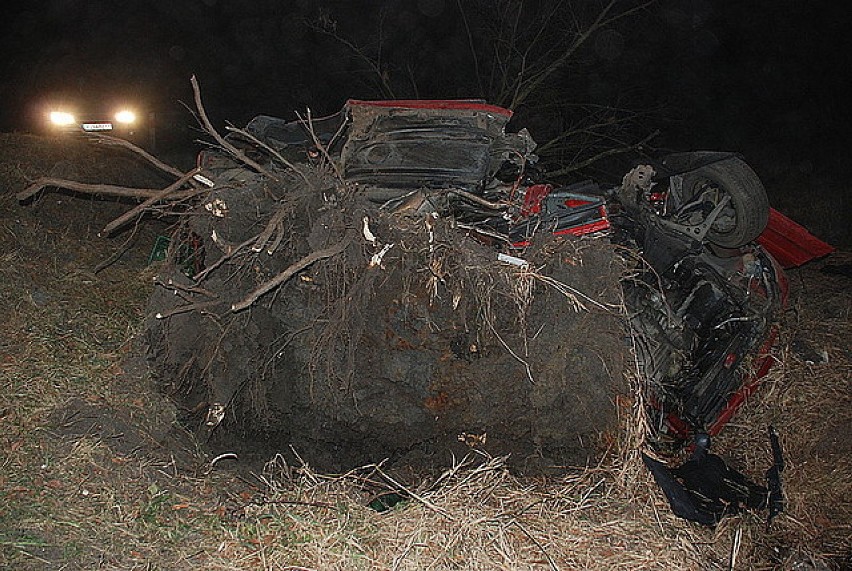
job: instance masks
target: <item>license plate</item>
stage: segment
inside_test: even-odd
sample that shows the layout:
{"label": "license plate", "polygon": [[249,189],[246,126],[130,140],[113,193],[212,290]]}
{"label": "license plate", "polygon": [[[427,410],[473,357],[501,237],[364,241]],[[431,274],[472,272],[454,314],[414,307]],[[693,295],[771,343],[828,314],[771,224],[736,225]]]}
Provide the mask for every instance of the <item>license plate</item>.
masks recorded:
{"label": "license plate", "polygon": [[113,129],[113,125],[110,123],[83,123],[81,128],[85,131],[109,131]]}

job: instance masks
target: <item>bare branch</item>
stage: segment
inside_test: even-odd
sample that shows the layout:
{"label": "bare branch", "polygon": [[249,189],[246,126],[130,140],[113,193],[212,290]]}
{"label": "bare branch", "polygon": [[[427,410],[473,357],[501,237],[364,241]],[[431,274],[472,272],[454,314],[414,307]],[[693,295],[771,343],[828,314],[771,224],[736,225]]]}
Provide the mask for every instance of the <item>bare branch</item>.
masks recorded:
{"label": "bare branch", "polygon": [[659,130],[656,130],[635,144],[616,148],[607,149],[596,154],[580,162],[548,173],[550,176],[557,177],[565,175],[585,168],[604,158],[633,151],[642,147],[659,134]]}
{"label": "bare branch", "polygon": [[247,131],[246,130],[228,126],[226,128],[229,132],[233,132],[250,141],[254,144],[263,149],[278,160],[287,167],[295,172],[311,187],[311,182],[307,177],[304,171],[295,164],[288,160],[276,150]]}
{"label": "bare branch", "polygon": [[263,167],[248,157],[240,150],[224,139],[215,129],[210,121],[202,104],[199,86],[196,78],[193,74],[191,81],[194,93],[194,97],[200,120],[206,132],[211,135],[222,148],[242,162],[256,171],[265,175],[275,180],[279,179],[269,172]]}
{"label": "bare branch", "polygon": [[[160,189],[152,189],[128,187],[105,184],[93,184],[51,177],[42,177],[17,194],[16,199],[20,202],[24,202],[30,199],[44,189],[52,187],[65,189],[85,194],[121,197],[125,198],[144,199],[155,197],[164,191]],[[171,197],[181,199],[193,196],[206,191],[193,189],[175,193]]]}
{"label": "bare branch", "polygon": [[255,303],[260,297],[281,285],[287,281],[298,272],[306,268],[319,260],[331,257],[342,253],[355,237],[356,233],[353,229],[349,229],[344,237],[341,241],[326,248],[315,251],[294,263],[270,280],[262,284],[241,301],[231,305],[231,311],[236,312],[246,309]]}
{"label": "bare branch", "polygon": [[[235,246],[228,245],[222,256],[215,262],[207,267],[193,278],[199,283],[205,279],[209,274],[238,253],[251,244],[256,241],[257,237],[254,236]],[[214,241],[219,245],[215,238]]]}
{"label": "bare branch", "polygon": [[474,71],[479,87],[480,94],[484,94],[485,92],[479,67],[479,61],[474,43],[472,34],[466,14],[462,4],[461,0],[457,0],[457,6],[463,21],[467,36],[469,48],[474,66]]}
{"label": "bare branch", "polygon": [[315,132],[312,121],[310,108],[307,108],[307,117],[306,119],[297,113],[297,117],[309,133],[315,146],[322,154],[334,171],[338,180],[342,185],[344,182],[344,178],[336,163],[332,158],[326,148],[319,139]]}
{"label": "bare branch", "polygon": [[[257,238],[251,249],[254,252],[261,252],[272,237],[274,232],[281,232],[283,220],[289,210],[281,206],[273,215],[268,222],[265,228]],[[267,250],[270,255],[274,253],[278,240]]]}
{"label": "bare branch", "polygon": [[177,307],[165,312],[157,313],[155,316],[156,319],[166,319],[175,315],[184,313],[206,309],[214,306],[220,302],[213,300],[210,301],[207,301],[192,303],[180,306]]}
{"label": "bare branch", "polygon": [[[165,199],[175,192],[182,186],[192,179],[201,169],[196,168],[182,175],[177,181],[165,188],[157,194],[147,199],[143,202],[106,225],[99,234],[99,236],[107,235],[119,228],[134,218],[143,214],[151,206]],[[201,193],[206,191],[196,191]]]}
{"label": "bare branch", "polygon": [[537,146],[536,151],[540,156],[563,141],[582,134],[586,134],[595,137],[601,137],[604,130],[620,124],[628,123],[634,117],[622,117],[620,118],[608,119],[594,123],[590,123],[574,128],[565,130],[555,137],[549,140],[545,143]]}
{"label": "bare branch", "polygon": [[613,7],[617,4],[617,0],[611,0],[602,8],[593,22],[579,32],[572,42],[567,46],[563,52],[548,65],[527,81],[518,91],[512,101],[510,107],[514,110],[520,105],[555,73],[562,68],[589,39],[594,33],[608,26],[616,21],[629,16],[654,4],[657,0],[648,0],[632,8],[612,14]]}
{"label": "bare branch", "polygon": [[125,148],[139,155],[147,161],[157,168],[178,178],[184,176],[182,171],[163,162],[143,149],[124,139],[110,136],[97,134],[95,137],[98,142],[110,146],[116,146]]}
{"label": "bare branch", "polygon": [[[337,33],[336,28],[332,29],[322,26],[313,25],[310,27],[319,32],[325,34],[333,38],[345,46],[362,61],[364,62],[377,79],[383,97],[390,99],[395,99],[396,97],[390,84],[388,76],[381,68],[380,60],[376,60],[367,55],[363,49],[350,40]],[[380,31],[379,45],[381,45],[381,28]]]}

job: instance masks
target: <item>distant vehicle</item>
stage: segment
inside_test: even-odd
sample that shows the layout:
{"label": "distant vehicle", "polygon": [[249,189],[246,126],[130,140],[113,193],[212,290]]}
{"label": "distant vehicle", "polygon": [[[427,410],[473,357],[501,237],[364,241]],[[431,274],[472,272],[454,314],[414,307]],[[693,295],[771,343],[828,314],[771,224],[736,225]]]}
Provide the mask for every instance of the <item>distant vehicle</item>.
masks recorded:
{"label": "distant vehicle", "polygon": [[147,146],[153,139],[153,126],[149,115],[145,113],[140,104],[123,102],[115,103],[101,100],[82,103],[63,100],[59,102],[52,102],[43,107],[42,115],[43,129],[47,134],[67,136],[85,136],[106,135],[126,139],[142,146]]}

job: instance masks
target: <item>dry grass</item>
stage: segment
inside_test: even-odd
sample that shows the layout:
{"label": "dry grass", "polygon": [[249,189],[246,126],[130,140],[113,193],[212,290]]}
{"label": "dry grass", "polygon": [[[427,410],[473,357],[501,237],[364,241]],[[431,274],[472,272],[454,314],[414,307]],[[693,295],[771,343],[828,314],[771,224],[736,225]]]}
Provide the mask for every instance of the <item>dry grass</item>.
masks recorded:
{"label": "dry grass", "polygon": [[[11,569],[208,569],[212,570],[381,569],[793,569],[794,562],[830,562],[838,569],[852,554],[852,449],[846,438],[850,433],[850,351],[852,298],[847,278],[823,276],[814,267],[792,272],[793,297],[777,352],[782,362],[718,440],[716,450],[758,481],[770,463],[766,424],[778,426],[788,463],[784,478],[789,507],[767,531],[763,514],[742,514],[710,530],[675,518],[635,454],[641,415],[634,398],[621,403],[623,434],[598,465],[565,470],[561,478],[517,478],[506,469],[503,460],[478,450],[450,465],[440,478],[406,483],[406,500],[381,513],[367,506],[383,490],[398,489],[381,465],[363,467],[342,475],[318,474],[307,465],[287,466],[277,457],[252,474],[226,458],[212,465],[175,423],[172,409],[127,362],[151,282],[141,267],[119,264],[97,275],[90,272],[105,255],[71,228],[50,228],[0,195],[0,387],[0,567]],[[828,363],[806,363],[796,339],[828,356]],[[57,409],[95,414],[92,425],[80,425],[73,414],[56,419]]]}

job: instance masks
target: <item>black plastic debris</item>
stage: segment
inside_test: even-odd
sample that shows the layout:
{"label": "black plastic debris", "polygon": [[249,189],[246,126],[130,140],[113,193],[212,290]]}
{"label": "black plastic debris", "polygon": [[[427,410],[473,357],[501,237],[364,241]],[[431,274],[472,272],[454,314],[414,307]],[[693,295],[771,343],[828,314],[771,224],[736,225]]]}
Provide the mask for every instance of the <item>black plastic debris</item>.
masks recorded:
{"label": "black plastic debris", "polygon": [[783,510],[784,504],[780,475],[784,468],[784,462],[777,433],[772,426],[769,430],[774,462],[766,474],[768,487],[752,482],[743,474],[727,465],[722,458],[709,452],[710,436],[701,432],[695,436],[694,449],[690,459],[674,469],[643,453],[642,458],[666,496],[673,511],[678,517],[713,527],[725,516],[738,513],[745,509],[760,510],[769,507],[768,523]]}

